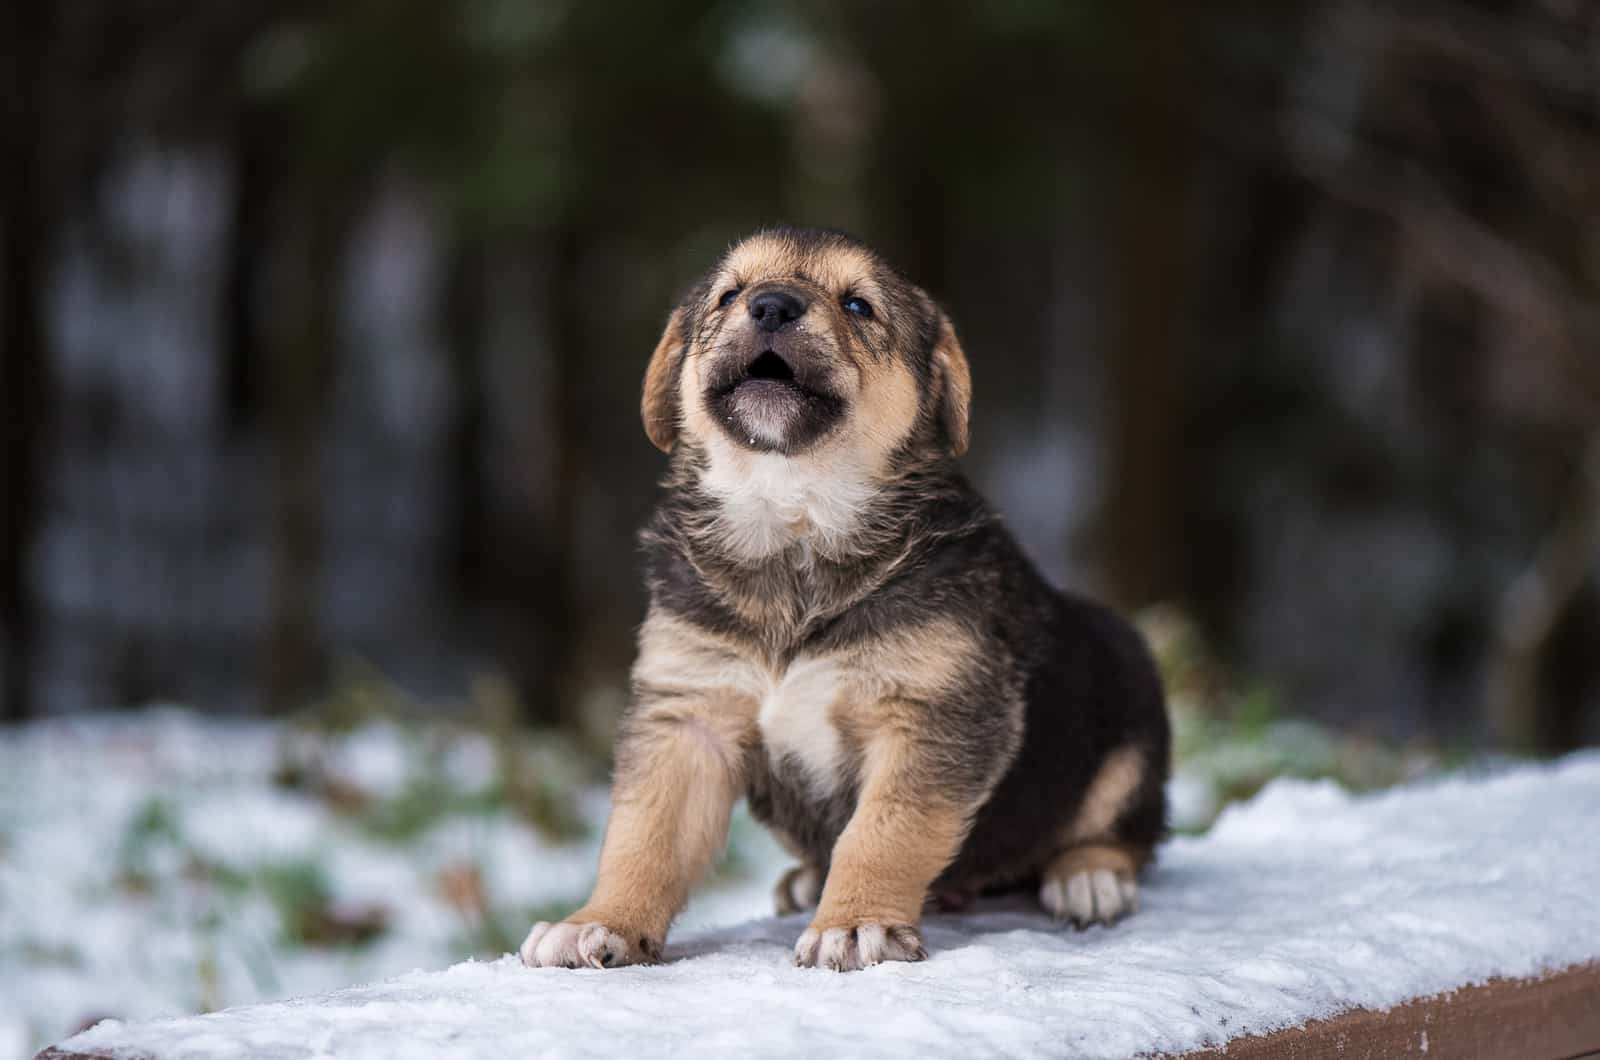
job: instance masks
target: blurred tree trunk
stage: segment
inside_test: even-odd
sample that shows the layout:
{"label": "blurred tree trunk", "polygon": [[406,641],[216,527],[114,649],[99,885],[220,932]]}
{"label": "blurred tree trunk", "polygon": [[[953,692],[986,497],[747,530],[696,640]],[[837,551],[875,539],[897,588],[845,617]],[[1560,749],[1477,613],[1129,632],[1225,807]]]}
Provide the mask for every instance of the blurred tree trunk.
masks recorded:
{"label": "blurred tree trunk", "polygon": [[50,210],[44,196],[45,56],[49,40],[50,0],[12,0],[0,16],[0,115],[0,239],[5,240],[0,250],[0,312],[4,313],[0,344],[0,464],[5,469],[0,493],[0,662],[5,681],[0,693],[0,719],[19,720],[30,714],[30,676],[35,638],[35,612],[28,583],[28,557],[37,523],[41,499],[40,464],[48,410],[48,339],[42,314],[50,244]]}
{"label": "blurred tree trunk", "polygon": [[548,302],[550,346],[546,363],[550,372],[541,394],[531,395],[530,407],[544,410],[549,420],[542,432],[530,432],[530,437],[547,440],[554,450],[542,458],[533,453],[535,465],[541,463],[549,469],[549,486],[540,506],[541,524],[537,540],[529,542],[533,610],[539,631],[541,664],[536,686],[525,687],[524,697],[536,722],[565,725],[577,721],[581,694],[578,653],[583,627],[583,602],[578,599],[574,571],[577,563],[576,528],[582,498],[583,406],[581,368],[586,352],[584,269],[587,253],[586,232],[573,222],[565,222],[549,234]]}
{"label": "blurred tree trunk", "polygon": [[1179,442],[1184,366],[1180,333],[1189,155],[1187,124],[1179,112],[1191,83],[1184,59],[1193,42],[1187,40],[1183,6],[1155,0],[1130,4],[1128,39],[1133,42],[1131,61],[1123,72],[1127,94],[1122,165],[1122,198],[1114,254],[1119,255],[1120,294],[1110,361],[1110,454],[1102,539],[1111,594],[1122,606],[1140,606],[1168,597],[1180,588],[1181,569],[1183,466]]}
{"label": "blurred tree trunk", "polygon": [[1571,502],[1533,563],[1505,593],[1498,608],[1486,682],[1485,712],[1500,746],[1519,752],[1561,750],[1558,730],[1565,719],[1542,708],[1540,673],[1547,649],[1564,615],[1568,612],[1600,560],[1600,432],[1589,443]]}
{"label": "blurred tree trunk", "polygon": [[[1289,100],[1298,57],[1304,53],[1304,21],[1315,5],[1304,0],[1276,0],[1246,6],[1225,16],[1231,29],[1241,21],[1260,37],[1262,54],[1271,58],[1235,68],[1206,102],[1202,136],[1216,148],[1221,171],[1209,180],[1224,189],[1221,208],[1211,202],[1200,208],[1209,214],[1226,211],[1227,223],[1211,234],[1204,273],[1193,276],[1191,309],[1185,317],[1198,332],[1184,342],[1205,368],[1184,378],[1184,433],[1180,443],[1186,468],[1221,466],[1239,443],[1241,424],[1262,422],[1261,395],[1269,387],[1274,358],[1262,356],[1268,321],[1272,321],[1292,254],[1308,225],[1316,199],[1304,180],[1284,167],[1280,114]],[[1181,599],[1205,629],[1223,643],[1240,638],[1249,584],[1249,517],[1241,510],[1236,493],[1218,489],[1214,478],[1202,472],[1182,476]]]}
{"label": "blurred tree trunk", "polygon": [[483,376],[485,259],[481,246],[459,244],[451,250],[445,272],[443,299],[443,338],[448,355],[455,405],[447,446],[454,494],[451,505],[451,578],[458,601],[477,601],[487,587],[487,492],[483,469],[487,427]]}
{"label": "blurred tree trunk", "polygon": [[275,161],[267,118],[247,102],[236,105],[230,143],[233,167],[232,191],[225,240],[220,332],[222,339],[221,402],[228,431],[237,432],[247,427],[260,412],[258,372],[262,353],[261,307],[263,247],[270,245],[270,214]]}
{"label": "blurred tree trunk", "polygon": [[266,366],[266,391],[273,471],[272,589],[263,686],[268,707],[279,711],[300,705],[324,680],[326,664],[318,617],[324,523],[323,455],[329,394],[337,350],[342,257],[346,242],[346,195],[301,183],[302,195],[290,197],[298,223],[280,250],[281,283],[275,285],[272,315],[275,321]]}

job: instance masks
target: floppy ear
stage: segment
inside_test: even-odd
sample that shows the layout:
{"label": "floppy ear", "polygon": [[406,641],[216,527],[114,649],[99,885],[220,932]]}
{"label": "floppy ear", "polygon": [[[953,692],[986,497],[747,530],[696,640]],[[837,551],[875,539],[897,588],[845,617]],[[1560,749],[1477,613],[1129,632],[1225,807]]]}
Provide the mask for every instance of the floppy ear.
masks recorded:
{"label": "floppy ear", "polygon": [[939,401],[939,415],[950,443],[953,455],[960,456],[967,450],[969,441],[969,414],[971,398],[971,378],[967,359],[949,319],[941,313],[938,334],[933,353],[934,385]]}
{"label": "floppy ear", "polygon": [[676,390],[685,340],[683,328],[683,310],[679,308],[673,311],[650,360],[645,374],[641,404],[641,413],[645,431],[651,443],[664,452],[671,452],[677,436],[679,412]]}

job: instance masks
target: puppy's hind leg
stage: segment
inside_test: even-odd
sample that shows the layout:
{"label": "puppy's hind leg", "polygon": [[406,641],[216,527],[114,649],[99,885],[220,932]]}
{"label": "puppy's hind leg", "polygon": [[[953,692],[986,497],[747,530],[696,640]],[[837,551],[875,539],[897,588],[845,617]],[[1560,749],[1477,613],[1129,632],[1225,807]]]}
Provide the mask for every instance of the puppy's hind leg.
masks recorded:
{"label": "puppy's hind leg", "polygon": [[1150,860],[1152,850],[1163,832],[1165,818],[1164,769],[1152,766],[1152,755],[1166,756],[1164,745],[1155,751],[1131,744],[1109,754],[1094,777],[1064,837],[1061,850],[1044,866],[1038,899],[1048,912],[1081,928],[1095,923],[1110,924],[1136,911],[1138,900],[1137,872]]}
{"label": "puppy's hind leg", "polygon": [[816,908],[820,899],[827,872],[810,864],[801,864],[792,867],[779,878],[773,892],[775,912],[779,915],[787,915]]}
{"label": "puppy's hind leg", "polygon": [[1041,905],[1053,916],[1082,928],[1095,923],[1110,924],[1136,911],[1138,902],[1137,868],[1142,860],[1126,847],[1113,844],[1086,844],[1071,848],[1057,855],[1044,869],[1039,894]]}

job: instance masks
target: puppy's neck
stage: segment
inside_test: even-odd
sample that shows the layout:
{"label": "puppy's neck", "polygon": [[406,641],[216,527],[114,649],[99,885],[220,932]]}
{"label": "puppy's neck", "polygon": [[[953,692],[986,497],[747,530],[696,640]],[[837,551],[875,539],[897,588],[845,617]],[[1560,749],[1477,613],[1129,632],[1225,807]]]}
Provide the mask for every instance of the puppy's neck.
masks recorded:
{"label": "puppy's neck", "polygon": [[744,450],[721,438],[708,445],[698,469],[698,486],[714,507],[714,516],[705,528],[730,557],[749,563],[763,563],[789,552],[797,564],[806,565],[818,558],[835,560],[861,554],[868,542],[861,540],[868,515],[884,486],[879,477],[866,465],[845,455],[822,452],[788,456]]}

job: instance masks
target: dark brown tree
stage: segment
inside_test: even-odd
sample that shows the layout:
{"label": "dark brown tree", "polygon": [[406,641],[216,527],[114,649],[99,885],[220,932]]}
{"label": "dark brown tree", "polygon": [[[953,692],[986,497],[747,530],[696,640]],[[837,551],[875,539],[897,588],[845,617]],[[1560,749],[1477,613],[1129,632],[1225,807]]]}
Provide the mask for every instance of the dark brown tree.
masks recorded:
{"label": "dark brown tree", "polygon": [[49,346],[43,315],[44,285],[54,210],[45,191],[45,125],[48,120],[47,73],[53,4],[48,0],[16,0],[0,12],[0,159],[0,270],[0,458],[0,648],[0,718],[15,720],[29,716],[31,704],[30,670],[36,639],[36,616],[29,579],[29,559],[41,502],[40,468],[49,412]]}

